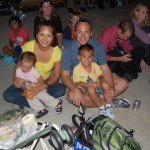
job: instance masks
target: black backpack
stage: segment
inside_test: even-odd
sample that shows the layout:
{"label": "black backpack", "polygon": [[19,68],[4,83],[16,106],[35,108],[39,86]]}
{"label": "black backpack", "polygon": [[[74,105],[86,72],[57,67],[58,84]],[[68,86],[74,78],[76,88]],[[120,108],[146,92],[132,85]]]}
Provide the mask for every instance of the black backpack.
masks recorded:
{"label": "black backpack", "polygon": [[[141,146],[138,141],[133,138],[133,134],[134,130],[131,130],[130,132],[125,129],[115,121],[108,117],[104,116],[99,116],[101,115],[91,117],[87,119],[87,121],[84,120],[86,119],[82,116],[73,115],[72,118],[73,123],[77,128],[76,133],[75,131],[75,136],[79,141],[80,143],[89,148],[91,149],[89,150],[140,150],[142,149]],[[77,118],[80,122],[80,124],[77,123]]]}

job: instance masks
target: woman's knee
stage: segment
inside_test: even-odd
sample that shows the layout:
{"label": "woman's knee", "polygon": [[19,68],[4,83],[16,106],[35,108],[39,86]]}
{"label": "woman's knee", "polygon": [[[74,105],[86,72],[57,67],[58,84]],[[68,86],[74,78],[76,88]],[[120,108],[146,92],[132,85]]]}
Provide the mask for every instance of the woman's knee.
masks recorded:
{"label": "woman's knee", "polygon": [[6,89],[3,94],[3,96],[4,100],[10,103],[14,103],[13,102],[12,94]]}
{"label": "woman's knee", "polygon": [[66,88],[63,84],[61,88],[58,92],[58,93],[60,96],[64,96],[66,93]]}

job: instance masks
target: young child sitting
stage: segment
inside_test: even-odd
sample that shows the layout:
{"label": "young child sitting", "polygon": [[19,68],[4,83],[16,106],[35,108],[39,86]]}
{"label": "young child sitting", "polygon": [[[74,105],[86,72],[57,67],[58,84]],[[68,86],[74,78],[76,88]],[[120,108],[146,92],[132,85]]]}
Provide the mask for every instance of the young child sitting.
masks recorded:
{"label": "young child sitting", "polygon": [[76,11],[72,11],[70,17],[70,21],[69,25],[68,25],[64,28],[63,37],[63,46],[67,45],[68,42],[75,39],[75,26],[78,20],[79,22],[80,18],[80,12]]}
{"label": "young child sitting", "polygon": [[[4,53],[13,57],[16,58],[20,57],[21,52],[17,50],[21,49],[21,46],[26,42],[29,40],[29,34],[26,29],[22,27],[22,25],[21,21],[18,16],[12,16],[9,20],[10,31],[9,32],[9,46],[5,46],[2,48],[3,52]],[[17,61],[16,62],[17,64]]]}
{"label": "young child sitting", "polygon": [[[56,109],[56,113],[61,113],[62,111],[62,100],[56,99],[48,94],[46,90],[47,89],[45,89],[38,93],[33,88],[39,86],[44,83],[43,79],[40,75],[38,71],[34,66],[36,62],[36,57],[34,53],[28,51],[23,53],[22,54],[20,58],[20,67],[16,69],[16,77],[20,79],[19,82],[24,84],[23,88],[26,90],[25,95],[31,108],[36,111],[36,118],[39,118],[48,113],[48,110],[46,109],[45,108],[41,102],[41,101],[53,109],[55,108]],[[17,78],[16,80],[18,80]]]}
{"label": "young child sitting", "polygon": [[[112,104],[108,103],[107,102],[107,95],[109,91],[110,87],[108,83],[104,80],[101,69],[99,65],[93,62],[94,54],[94,49],[91,45],[87,44],[83,45],[82,45],[79,47],[78,58],[80,62],[77,66],[75,66],[73,73],[73,82],[79,86],[83,92],[87,92],[89,95],[94,104],[98,107],[100,111],[100,115],[103,115],[108,116],[113,119],[114,119],[114,113]],[[102,97],[102,93],[100,93],[100,87],[102,89],[104,100],[102,101],[103,100],[99,97],[99,93]],[[99,105],[98,101],[101,101],[101,105]]]}

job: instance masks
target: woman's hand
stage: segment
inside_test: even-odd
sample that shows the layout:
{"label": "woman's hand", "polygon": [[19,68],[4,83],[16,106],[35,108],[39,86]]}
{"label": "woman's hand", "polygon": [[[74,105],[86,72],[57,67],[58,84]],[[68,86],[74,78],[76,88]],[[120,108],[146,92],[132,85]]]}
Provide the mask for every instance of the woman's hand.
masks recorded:
{"label": "woman's hand", "polygon": [[25,81],[24,79],[18,78],[16,77],[14,81],[14,84],[16,88],[21,88],[23,85]]}
{"label": "woman's hand", "polygon": [[36,95],[45,88],[43,88],[44,85],[45,84],[41,85],[37,87],[32,87],[32,94]]}
{"label": "woman's hand", "polygon": [[32,87],[30,88],[35,87],[36,87],[36,83],[31,82],[33,83],[28,84],[28,87]]}

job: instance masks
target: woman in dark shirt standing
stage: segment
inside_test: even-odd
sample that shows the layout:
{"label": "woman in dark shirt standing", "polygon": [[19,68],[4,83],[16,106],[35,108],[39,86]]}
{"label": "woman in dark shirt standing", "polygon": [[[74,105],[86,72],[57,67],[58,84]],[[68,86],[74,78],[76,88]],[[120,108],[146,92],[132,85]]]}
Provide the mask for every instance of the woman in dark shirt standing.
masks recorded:
{"label": "woman in dark shirt standing", "polygon": [[37,26],[42,22],[46,22],[53,26],[57,34],[57,39],[58,45],[61,49],[62,45],[62,37],[63,29],[61,21],[59,16],[55,13],[52,2],[51,0],[43,0],[45,1],[41,1],[40,6],[39,12],[39,16],[36,17],[34,21],[34,37],[36,36],[35,33]]}

